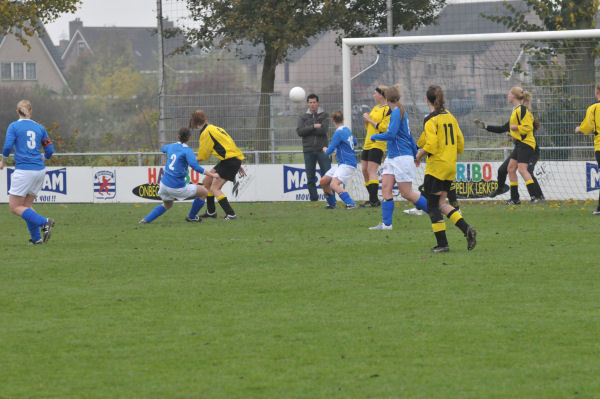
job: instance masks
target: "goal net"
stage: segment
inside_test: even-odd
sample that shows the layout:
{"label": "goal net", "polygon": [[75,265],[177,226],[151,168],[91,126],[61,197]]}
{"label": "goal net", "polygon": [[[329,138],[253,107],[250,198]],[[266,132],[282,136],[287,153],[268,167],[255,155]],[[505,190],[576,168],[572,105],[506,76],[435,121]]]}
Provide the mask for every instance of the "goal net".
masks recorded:
{"label": "goal net", "polygon": [[[473,121],[479,119],[490,125],[504,125],[509,119],[512,107],[507,101],[507,95],[512,86],[520,86],[532,93],[532,113],[541,123],[541,128],[534,133],[541,152],[534,173],[547,199],[597,199],[600,175],[594,158],[593,135],[574,134],[574,130],[583,120],[587,107],[595,102],[594,91],[598,68],[597,56],[600,30],[533,32],[435,36],[416,36],[344,39],[342,47],[343,69],[343,105],[345,120],[350,122],[355,132],[363,130],[360,114],[369,111],[374,104],[372,94],[376,85],[401,85],[402,103],[409,116],[413,137],[417,140],[422,131],[424,116],[430,112],[425,100],[425,93],[430,84],[440,85],[445,92],[447,109],[456,117],[465,138],[465,153],[459,156],[457,168],[457,183],[459,198],[486,198],[497,186],[497,169],[511,152],[513,144],[508,135],[491,133],[476,126]],[[521,198],[529,198],[520,176]],[[417,185],[422,182],[424,166],[421,166]],[[381,58],[373,65],[377,52]],[[355,188],[357,196],[363,191]],[[497,199],[509,198],[506,194]]]}

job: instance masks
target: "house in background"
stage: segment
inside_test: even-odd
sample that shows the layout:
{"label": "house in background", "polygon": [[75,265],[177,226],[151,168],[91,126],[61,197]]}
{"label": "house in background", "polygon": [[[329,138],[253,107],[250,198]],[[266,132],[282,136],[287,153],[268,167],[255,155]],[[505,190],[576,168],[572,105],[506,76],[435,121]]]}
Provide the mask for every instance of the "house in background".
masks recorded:
{"label": "house in background", "polygon": [[25,46],[13,35],[0,35],[0,87],[7,88],[33,87],[37,85],[51,90],[57,93],[70,92],[69,86],[63,72],[63,65],[59,53],[44,29],[42,35],[35,35],[27,39],[31,48],[29,49]]}
{"label": "house in background", "polygon": [[[157,69],[158,51],[158,40],[155,27],[86,27],[79,18],[69,22],[69,40],[61,40],[59,46],[59,50],[61,57],[67,71],[76,63],[80,55],[94,53],[94,49],[104,40],[125,40],[130,42],[135,59],[135,65],[141,73],[156,73]],[[166,20],[164,29],[173,28],[173,22]],[[164,42],[171,42],[177,39],[169,39]]]}

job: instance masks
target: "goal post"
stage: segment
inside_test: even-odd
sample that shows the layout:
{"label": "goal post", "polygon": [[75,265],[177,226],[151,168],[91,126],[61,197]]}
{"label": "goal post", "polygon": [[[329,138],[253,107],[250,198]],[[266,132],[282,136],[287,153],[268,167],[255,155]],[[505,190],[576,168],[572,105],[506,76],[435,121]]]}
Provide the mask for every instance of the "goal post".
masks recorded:
{"label": "goal post", "polygon": [[[342,38],[342,106],[345,123],[352,130],[360,133],[364,129],[361,115],[375,105],[371,94],[376,86],[399,84],[402,92],[402,103],[409,117],[411,129],[416,140],[422,131],[423,119],[429,111],[425,101],[425,93],[429,85],[436,84],[445,90],[447,107],[457,119],[465,137],[465,153],[460,156],[456,181],[467,181],[464,198],[470,198],[477,179],[489,183],[485,191],[489,191],[498,167],[511,151],[513,144],[506,135],[491,133],[476,126],[472,121],[478,119],[493,125],[503,125],[508,121],[512,107],[507,101],[507,94],[511,87],[520,86],[534,94],[531,106],[534,117],[541,121],[542,127],[536,133],[536,140],[542,152],[535,173],[548,199],[597,199],[600,188],[600,174],[594,158],[593,137],[573,133],[584,117],[586,108],[595,102],[593,85],[599,81],[600,29],[579,30],[416,36],[351,38]],[[374,47],[385,57],[379,66],[361,74],[369,57],[360,53],[371,52]],[[520,188],[523,198],[529,198],[522,183]],[[388,73],[389,64],[393,66],[394,73]]]}

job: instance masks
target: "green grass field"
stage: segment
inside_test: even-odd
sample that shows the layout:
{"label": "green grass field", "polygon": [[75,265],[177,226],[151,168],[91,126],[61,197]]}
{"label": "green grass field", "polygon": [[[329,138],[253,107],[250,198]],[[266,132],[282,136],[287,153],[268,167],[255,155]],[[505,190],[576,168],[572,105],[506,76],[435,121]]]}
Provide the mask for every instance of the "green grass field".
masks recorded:
{"label": "green grass field", "polygon": [[322,203],[233,204],[241,219],[231,222],[209,220],[197,225],[184,222],[189,205],[179,204],[149,226],[136,223],[155,205],[37,205],[39,213],[57,219],[50,243],[31,248],[24,222],[1,205],[0,328],[0,398],[560,398],[600,398],[600,223],[600,219],[590,214],[596,203],[566,202],[510,208],[495,203],[461,203],[466,220],[478,229],[478,247],[470,253],[459,230],[448,224],[450,254],[426,254],[435,243],[428,217],[403,215],[397,206],[393,231],[368,231],[380,221],[380,209],[324,211]]}

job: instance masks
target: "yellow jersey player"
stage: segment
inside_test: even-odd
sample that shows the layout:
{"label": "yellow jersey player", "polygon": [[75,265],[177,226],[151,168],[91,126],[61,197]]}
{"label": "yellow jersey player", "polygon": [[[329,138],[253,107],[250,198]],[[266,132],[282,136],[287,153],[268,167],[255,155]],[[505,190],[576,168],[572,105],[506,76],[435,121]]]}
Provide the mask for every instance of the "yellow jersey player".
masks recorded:
{"label": "yellow jersey player", "polygon": [[540,189],[539,191],[528,169],[530,161],[535,155],[536,142],[533,131],[539,127],[539,122],[535,119],[530,111],[531,93],[522,89],[521,87],[512,87],[509,92],[507,99],[514,107],[509,121],[510,129],[510,134],[515,144],[515,146],[510,156],[510,160],[507,168],[510,182],[510,190],[511,198],[506,204],[513,205],[520,204],[520,200],[518,190],[518,184],[517,169],[524,180],[532,202],[536,202],[539,198],[543,197]]}
{"label": "yellow jersey player", "polygon": [[[594,137],[594,145],[595,157],[598,164],[600,167],[600,82],[595,87],[595,97],[597,102],[588,107],[587,109],[585,118],[580,125],[575,129],[575,133],[579,133],[588,134],[593,133]],[[600,215],[600,195],[597,209],[591,212],[594,215]]]}
{"label": "yellow jersey player", "polygon": [[361,155],[361,167],[366,187],[369,194],[369,200],[359,206],[370,206],[375,207],[380,206],[381,203],[378,197],[379,184],[378,169],[382,162],[384,153],[388,144],[384,141],[374,141],[370,139],[372,135],[386,132],[390,121],[391,110],[387,103],[385,95],[386,86],[379,86],[374,89],[373,97],[377,105],[375,105],[369,114],[365,113],[363,115],[366,131],[365,141]]}
{"label": "yellow jersey player", "polygon": [[419,150],[416,156],[417,164],[427,154],[427,159],[425,172],[424,185],[427,196],[427,205],[432,225],[432,229],[438,244],[429,251],[434,253],[449,252],[449,247],[445,231],[445,225],[443,214],[459,228],[466,237],[468,250],[472,250],[476,244],[476,230],[466,222],[460,213],[452,206],[446,203],[447,194],[453,181],[456,177],[456,169],[457,153],[464,152],[464,139],[456,119],[445,107],[444,93],[439,86],[431,85],[426,92],[426,100],[431,112],[425,119],[424,129],[425,141],[423,148]]}
{"label": "yellow jersey player", "polygon": [[[197,110],[192,113],[190,121],[190,128],[196,128],[200,129],[198,156],[198,161],[203,161],[208,160],[211,154],[217,157],[220,161],[210,170],[216,177],[208,175],[204,177],[203,183],[204,187],[208,189],[208,194],[206,199],[207,211],[201,217],[216,218],[215,196],[225,214],[224,220],[235,220],[237,216],[228,201],[227,197],[221,190],[226,181],[235,182],[236,174],[245,175],[245,171],[241,165],[244,158],[242,151],[237,147],[234,141],[224,129],[208,123],[205,113],[201,110]],[[195,200],[186,221],[198,221],[197,213],[203,205]]]}

